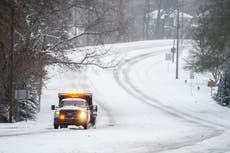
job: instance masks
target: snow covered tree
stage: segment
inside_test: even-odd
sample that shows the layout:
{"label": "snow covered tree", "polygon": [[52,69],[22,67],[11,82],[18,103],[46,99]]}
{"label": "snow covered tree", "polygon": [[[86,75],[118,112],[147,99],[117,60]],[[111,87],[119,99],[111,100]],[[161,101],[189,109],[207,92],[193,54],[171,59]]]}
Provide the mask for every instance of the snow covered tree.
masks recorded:
{"label": "snow covered tree", "polygon": [[[6,122],[9,110],[9,91],[10,93],[9,80],[10,73],[9,66],[10,61],[9,59],[11,48],[11,43],[13,39],[11,35],[13,31],[15,35],[15,39],[14,41],[18,40],[19,36],[23,36],[26,32],[28,30],[27,27],[26,23],[22,10],[16,4],[13,0],[1,0],[0,3],[0,55],[0,111],[0,122]],[[14,27],[14,31],[11,30],[12,24]],[[18,67],[18,64],[17,67],[18,71],[21,67]],[[15,43],[15,46],[18,46],[18,43]]]}
{"label": "snow covered tree", "polygon": [[219,81],[220,75],[223,70],[223,67],[230,58],[230,49],[229,51],[230,45],[230,21],[229,23],[230,17],[230,0],[221,1],[211,0],[207,0],[205,4],[200,7],[199,13],[199,17],[198,26],[195,30],[194,34],[195,44],[195,49],[192,51],[188,61],[188,65],[187,68],[193,69],[197,72],[209,72],[213,75],[213,79],[217,82]]}
{"label": "snow covered tree", "polygon": [[224,106],[229,105],[230,95],[230,63],[229,65],[230,57],[230,14],[230,0],[225,0],[221,1],[215,0],[206,0],[204,5],[200,8],[198,24],[199,25],[195,30],[194,36],[195,42],[195,49],[191,53],[187,63],[188,63],[187,68],[195,70],[197,72],[211,72],[216,83],[219,81],[218,87],[218,91],[214,99],[220,104]]}
{"label": "snow covered tree", "polygon": [[[78,52],[80,57],[78,61],[73,61],[68,55],[72,50],[70,48],[76,47],[75,42],[81,38],[87,36],[87,43],[82,44],[85,45],[87,44],[94,45],[98,44],[95,38],[102,33],[104,35],[117,28],[107,29],[112,26],[105,26],[101,29],[99,25],[109,11],[113,15],[114,10],[110,8],[110,3],[103,5],[105,1],[99,0],[73,0],[69,1],[63,0],[16,0],[0,0],[0,75],[0,122],[6,122],[9,114],[16,114],[9,109],[13,107],[9,99],[13,97],[11,92],[17,89],[26,90],[30,87],[37,91],[33,96],[32,100],[28,100],[20,101],[19,120],[23,120],[23,112],[26,111],[29,118],[34,118],[33,115],[39,107],[37,98],[41,93],[42,85],[46,75],[45,67],[49,65],[55,64],[63,66],[64,68],[79,69],[83,66],[90,65],[95,65],[99,67],[107,68],[114,64],[109,63],[105,63],[100,59],[108,52],[103,50],[93,50],[81,51],[77,49],[74,51]],[[78,8],[81,13],[81,25],[72,24],[73,18],[73,8]],[[74,35],[70,30],[75,26],[81,26],[83,30],[81,32]],[[9,55],[14,58],[12,69],[9,65]],[[13,81],[9,82],[10,70],[13,70]],[[114,18],[111,18],[110,22],[115,23]],[[30,106],[30,111],[24,110]],[[9,88],[12,83],[13,89]],[[102,23],[106,25],[107,21]],[[14,53],[9,53],[10,50]]]}
{"label": "snow covered tree", "polygon": [[[99,58],[106,54],[98,51],[88,51],[87,53],[83,53],[81,61],[72,61],[68,58],[66,49],[73,47],[73,40],[81,37],[85,35],[96,35],[104,32],[108,29],[102,29],[99,32],[94,30],[105,14],[98,12],[101,8],[101,0],[85,0],[87,1],[75,0],[70,1],[62,0],[20,0],[16,1],[12,0],[1,0],[0,3],[0,78],[0,122],[6,122],[8,118],[9,108],[9,99],[13,96],[9,94],[11,90],[9,86],[9,73],[11,68],[9,67],[9,51],[11,51],[11,45],[13,45],[13,54],[10,55],[14,56],[14,61],[13,66],[14,76],[13,81],[14,85],[14,89],[27,89],[28,86],[33,87],[37,92],[33,94],[32,98],[22,101],[18,101],[18,120],[23,120],[26,111],[27,118],[32,119],[37,111],[38,109],[38,101],[37,97],[41,94],[41,87],[46,75],[45,66],[53,64],[58,64],[73,68],[78,69],[83,65],[96,65],[105,68],[106,66],[99,62]],[[80,8],[84,19],[87,18],[87,24],[83,24],[85,30],[81,33],[70,37],[69,32],[73,25],[71,25],[72,17],[71,10],[75,7]],[[85,12],[89,12],[93,17],[86,16]],[[14,38],[12,38],[11,33],[14,33]],[[11,39],[14,39],[14,43],[12,43]],[[17,115],[13,113],[15,117]],[[14,7],[14,12],[12,11]]]}
{"label": "snow covered tree", "polygon": [[28,96],[26,100],[20,100],[15,103],[18,105],[15,105],[15,120],[18,121],[22,121],[27,120],[36,119],[36,115],[38,111],[38,109],[37,109],[39,104],[38,97],[38,93],[37,95],[36,90],[35,90],[29,89],[31,90],[27,90],[27,95],[28,93],[27,97]]}
{"label": "snow covered tree", "polygon": [[228,106],[230,103],[230,67],[228,67],[224,72],[222,76],[218,85],[218,91],[214,98],[220,105],[224,106]]}

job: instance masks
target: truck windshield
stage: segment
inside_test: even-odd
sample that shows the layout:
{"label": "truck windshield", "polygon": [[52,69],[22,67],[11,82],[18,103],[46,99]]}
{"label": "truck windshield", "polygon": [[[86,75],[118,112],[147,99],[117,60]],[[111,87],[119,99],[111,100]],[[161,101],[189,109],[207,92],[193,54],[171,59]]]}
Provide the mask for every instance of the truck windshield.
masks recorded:
{"label": "truck windshield", "polygon": [[76,101],[72,100],[74,101],[67,100],[63,100],[61,103],[61,107],[66,106],[75,106],[84,108],[88,106],[87,105],[85,101],[75,100]]}

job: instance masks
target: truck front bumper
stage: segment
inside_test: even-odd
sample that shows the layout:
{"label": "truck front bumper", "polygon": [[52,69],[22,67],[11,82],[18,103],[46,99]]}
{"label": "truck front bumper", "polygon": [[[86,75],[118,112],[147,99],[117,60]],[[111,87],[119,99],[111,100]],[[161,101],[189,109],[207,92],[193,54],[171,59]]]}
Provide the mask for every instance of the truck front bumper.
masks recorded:
{"label": "truck front bumper", "polygon": [[78,126],[87,124],[88,120],[86,119],[87,120],[82,120],[74,118],[68,118],[61,120],[59,118],[55,118],[54,120],[54,124],[57,125],[74,125]]}

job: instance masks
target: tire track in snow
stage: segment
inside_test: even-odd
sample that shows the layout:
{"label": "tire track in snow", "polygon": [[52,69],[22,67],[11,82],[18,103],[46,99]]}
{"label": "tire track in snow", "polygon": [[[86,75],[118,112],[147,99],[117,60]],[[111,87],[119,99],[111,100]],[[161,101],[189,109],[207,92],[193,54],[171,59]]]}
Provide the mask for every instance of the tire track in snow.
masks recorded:
{"label": "tire track in snow", "polygon": [[[64,132],[69,132],[67,131],[68,129],[57,130],[52,128],[47,128],[45,129],[40,129],[36,131],[31,131],[19,133],[13,133],[5,134],[1,134],[0,137],[8,137],[23,136],[34,135],[45,134],[49,133]],[[80,128],[79,130],[81,130]]]}
{"label": "tire track in snow", "polygon": [[108,123],[104,126],[106,127],[110,127],[115,126],[115,121],[114,117],[110,112],[109,110],[111,110],[103,104],[105,103],[100,100],[99,102],[99,100],[95,100],[99,107],[99,111],[101,108],[105,113],[108,118]]}
{"label": "tire track in snow", "polygon": [[[190,140],[190,139],[185,142],[181,142],[177,143],[169,144],[163,149],[158,150],[158,152],[175,149],[177,149],[188,146],[192,146],[198,143],[199,142],[221,135],[224,131],[224,129],[228,129],[229,127],[225,125],[220,124],[200,118],[184,112],[178,110],[172,107],[167,106],[163,104],[158,100],[154,98],[147,95],[137,88],[133,84],[130,80],[129,73],[131,71],[131,67],[135,64],[147,58],[150,58],[154,56],[161,55],[159,54],[163,51],[157,51],[153,53],[148,53],[139,55],[127,60],[120,64],[120,65],[114,72],[114,76],[118,84],[128,93],[132,96],[138,99],[146,104],[150,106],[158,109],[174,117],[182,119],[186,121],[194,124],[203,126],[204,127],[213,129],[213,132],[201,138],[197,138]],[[158,61],[154,64],[160,63],[162,61]]]}
{"label": "tire track in snow", "polygon": [[[125,79],[126,81],[130,86],[134,90],[138,93],[145,98],[149,100],[150,105],[153,103],[151,102],[155,102],[160,105],[167,109],[167,111],[169,111],[176,116],[179,114],[180,117],[187,119],[193,119],[190,121],[197,123],[207,123],[208,127],[212,127],[213,126],[223,129],[230,129],[230,126],[213,122],[209,120],[206,120],[204,119],[179,110],[173,107],[171,107],[161,103],[160,101],[146,94],[142,91],[135,87],[135,85],[129,80],[131,80],[128,74],[130,72],[131,68],[134,64],[138,62],[139,61],[135,61],[130,63],[126,70],[127,70],[125,74]],[[144,57],[144,59],[148,58],[152,58],[150,57]],[[174,112],[175,111],[178,112],[178,114]],[[155,64],[162,62],[160,61]],[[174,111],[170,111],[173,110],[175,110]],[[153,54],[152,56],[154,56]],[[203,126],[205,126],[204,124]],[[190,118],[187,118],[188,117]]]}
{"label": "tire track in snow", "polygon": [[106,126],[106,128],[110,127],[115,126],[115,119],[110,110],[111,110],[106,104],[102,98],[98,98],[100,97],[104,97],[102,96],[101,95],[96,88],[93,84],[92,81],[89,80],[89,87],[91,87],[91,89],[95,92],[93,93],[98,93],[96,94],[101,96],[99,96],[95,97],[94,95],[94,99],[95,103],[99,106],[99,110],[98,108],[99,112],[102,108],[102,111],[106,114],[105,117],[106,115],[108,122],[107,120],[108,124],[107,122],[106,125],[102,126],[101,128],[105,128]]}
{"label": "tire track in snow", "polygon": [[[222,129],[230,129],[230,127],[226,125],[217,123],[207,120],[203,119],[198,117],[181,111],[174,108],[161,103],[160,101],[146,94],[142,91],[135,87],[135,85],[130,81],[130,77],[128,75],[130,71],[132,66],[140,61],[145,59],[148,58],[152,58],[150,57],[160,55],[157,53],[162,53],[162,51],[158,51],[156,52],[139,55],[131,59],[126,60],[125,62],[120,64],[119,68],[117,68],[114,72],[114,76],[119,85],[128,92],[128,93],[137,98],[140,100],[144,101],[147,105],[153,106],[160,109],[165,112],[176,117],[179,117],[189,121],[189,122],[193,123],[207,123],[207,125],[205,124],[204,125],[202,124],[201,125],[213,128],[213,126]],[[162,60],[159,61],[154,64],[156,64],[162,62]],[[123,77],[124,81],[122,81],[121,74]]]}

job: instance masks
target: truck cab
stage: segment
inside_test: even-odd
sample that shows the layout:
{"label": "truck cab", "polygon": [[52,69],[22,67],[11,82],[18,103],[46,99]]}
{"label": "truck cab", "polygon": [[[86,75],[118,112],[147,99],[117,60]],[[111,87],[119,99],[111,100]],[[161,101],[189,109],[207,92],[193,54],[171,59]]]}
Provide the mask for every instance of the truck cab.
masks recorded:
{"label": "truck cab", "polygon": [[57,107],[53,105],[51,107],[52,110],[55,110],[54,115],[54,127],[55,129],[62,128],[67,128],[69,124],[70,125],[82,126],[84,129],[88,129],[88,125],[95,126],[96,122],[97,111],[97,107],[96,105],[92,105],[92,94],[88,93],[80,93],[82,94],[76,93],[70,93],[72,94],[66,93],[59,93],[59,106]]}

